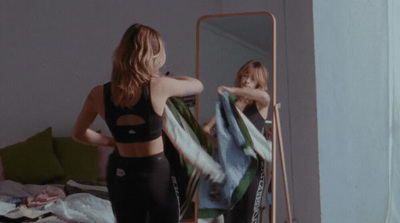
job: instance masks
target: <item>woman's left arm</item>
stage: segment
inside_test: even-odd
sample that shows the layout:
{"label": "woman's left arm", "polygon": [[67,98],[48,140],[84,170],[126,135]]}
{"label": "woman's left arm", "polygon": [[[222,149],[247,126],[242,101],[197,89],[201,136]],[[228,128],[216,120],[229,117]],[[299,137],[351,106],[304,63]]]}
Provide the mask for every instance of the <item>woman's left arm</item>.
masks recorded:
{"label": "woman's left arm", "polygon": [[268,106],[270,102],[270,97],[268,93],[264,90],[259,89],[247,88],[241,88],[231,87],[221,86],[219,87],[218,88],[218,92],[221,93],[224,91],[226,91],[233,95],[250,100],[254,100],[255,101],[259,104],[263,106]]}

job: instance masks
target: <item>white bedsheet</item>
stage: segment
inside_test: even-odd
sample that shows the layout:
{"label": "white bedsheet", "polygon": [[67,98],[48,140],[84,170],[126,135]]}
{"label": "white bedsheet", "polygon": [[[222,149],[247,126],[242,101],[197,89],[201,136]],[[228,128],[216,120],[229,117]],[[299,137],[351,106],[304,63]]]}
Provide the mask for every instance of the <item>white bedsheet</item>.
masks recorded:
{"label": "white bedsheet", "polygon": [[[40,213],[44,211],[48,212],[48,211],[52,212],[55,216],[51,216],[37,221],[38,222],[69,222],[86,223],[90,222],[103,223],[111,223],[115,222],[112,211],[111,204],[108,200],[102,199],[87,193],[75,193],[77,194],[68,195],[65,199],[47,204],[44,208],[38,209],[29,209],[29,211]],[[11,199],[18,197],[26,197],[37,194],[43,189],[50,185],[21,184],[17,182],[9,180],[0,181],[0,205],[5,207],[7,202],[9,203]],[[11,210],[9,205],[7,204],[7,212],[12,211],[17,208]],[[64,187],[61,185],[51,185],[58,187]]]}
{"label": "white bedsheet", "polygon": [[[38,193],[49,185],[44,185],[26,184],[22,184],[14,181],[8,180],[2,180],[4,181],[0,181],[0,201],[4,201],[5,202],[12,198],[17,197],[27,197]],[[56,187],[63,188],[63,186],[61,185],[50,185]]]}
{"label": "white bedsheet", "polygon": [[110,223],[114,222],[114,217],[113,215],[110,201],[102,199],[87,193],[76,193],[68,196],[63,200],[51,203],[46,205],[44,209],[51,212],[60,218],[69,221],[80,222],[85,223],[89,222],[104,223]]}
{"label": "white bedsheet", "polygon": [[15,209],[17,207],[13,204],[0,201],[0,215],[2,215],[6,214],[11,211]]}

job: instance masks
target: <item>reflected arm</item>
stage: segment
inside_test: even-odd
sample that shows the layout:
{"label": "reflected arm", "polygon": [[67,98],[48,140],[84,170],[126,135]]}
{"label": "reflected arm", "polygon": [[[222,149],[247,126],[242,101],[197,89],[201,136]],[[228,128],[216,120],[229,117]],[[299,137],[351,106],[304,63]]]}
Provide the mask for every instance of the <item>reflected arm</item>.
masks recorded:
{"label": "reflected arm", "polygon": [[216,116],[214,115],[210,120],[205,123],[204,122],[203,129],[207,134],[210,134],[213,127],[215,126],[216,122]]}
{"label": "reflected arm", "polygon": [[221,93],[224,91],[226,91],[233,95],[251,100],[257,101],[260,105],[267,106],[268,106],[270,102],[270,98],[269,94],[265,91],[260,89],[244,88],[228,87],[224,86],[220,86],[219,88],[218,86],[218,92]]}

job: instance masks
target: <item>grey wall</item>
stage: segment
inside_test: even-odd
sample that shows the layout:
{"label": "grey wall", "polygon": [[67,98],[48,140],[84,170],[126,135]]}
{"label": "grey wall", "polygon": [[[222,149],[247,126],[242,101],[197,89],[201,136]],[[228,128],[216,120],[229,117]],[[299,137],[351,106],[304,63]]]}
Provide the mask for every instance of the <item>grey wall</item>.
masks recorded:
{"label": "grey wall", "polygon": [[[316,85],[314,59],[313,0],[293,1],[276,1],[268,0],[269,10],[276,16],[277,24],[277,102],[281,103],[280,115],[283,137],[283,145],[285,149],[285,156],[292,207],[292,216],[298,222],[321,222],[320,215],[320,198],[318,150],[318,140],[316,98]],[[278,167],[278,186],[278,203],[277,208],[278,220],[285,219],[286,211],[282,183],[281,171]]]}
{"label": "grey wall", "polygon": [[[1,0],[0,15],[0,72],[1,76],[0,89],[0,147],[19,141],[51,125],[55,135],[70,135],[76,118],[86,96],[91,88],[110,79],[112,54],[126,28],[133,23],[137,22],[151,26],[158,30],[164,38],[166,45],[168,57],[164,71],[168,70],[178,75],[188,75],[195,76],[196,34],[196,22],[198,18],[206,13],[212,14],[220,12],[220,4],[214,4],[215,1],[188,2],[183,0],[165,1],[159,1],[155,4],[148,1],[120,1],[116,2],[104,1],[13,1]],[[94,128],[108,131],[102,121],[96,121]]]}

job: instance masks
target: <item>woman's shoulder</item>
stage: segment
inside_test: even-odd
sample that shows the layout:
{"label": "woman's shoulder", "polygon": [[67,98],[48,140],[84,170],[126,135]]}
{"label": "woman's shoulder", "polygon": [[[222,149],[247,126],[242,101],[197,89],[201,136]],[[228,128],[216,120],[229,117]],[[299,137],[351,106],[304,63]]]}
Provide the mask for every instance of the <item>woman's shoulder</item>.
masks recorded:
{"label": "woman's shoulder", "polygon": [[150,81],[150,83],[152,89],[157,88],[161,89],[170,87],[172,78],[163,76],[158,77],[154,78]]}
{"label": "woman's shoulder", "polygon": [[171,78],[164,76],[160,76],[153,78],[152,80],[151,78],[151,83],[154,84],[154,83],[158,84],[163,83],[170,80]]}
{"label": "woman's shoulder", "polygon": [[105,84],[103,85],[98,85],[94,87],[90,90],[89,95],[88,97],[94,99],[102,98],[104,94],[104,87],[107,85]]}
{"label": "woman's shoulder", "polygon": [[110,83],[106,83],[108,84],[101,85],[97,85],[92,88],[91,92],[96,93],[97,93],[101,92],[105,89],[103,88],[108,86],[106,85],[110,86]]}

